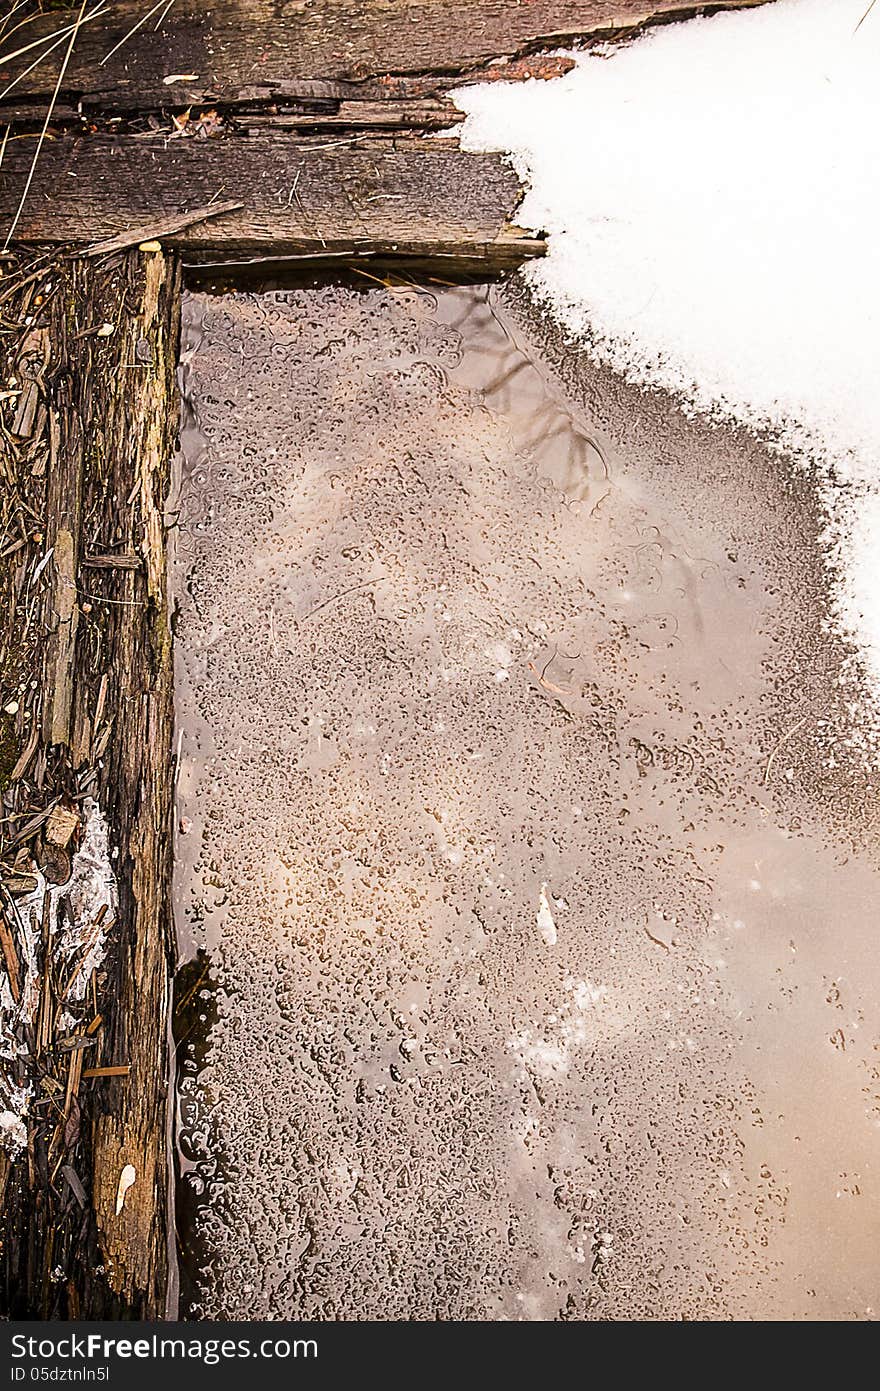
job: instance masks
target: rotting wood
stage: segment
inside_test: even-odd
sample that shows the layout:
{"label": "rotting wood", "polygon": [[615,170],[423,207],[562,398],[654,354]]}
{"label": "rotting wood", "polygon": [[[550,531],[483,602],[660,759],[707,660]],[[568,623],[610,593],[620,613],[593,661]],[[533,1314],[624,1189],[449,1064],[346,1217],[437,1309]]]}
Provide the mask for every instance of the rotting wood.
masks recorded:
{"label": "rotting wood", "polygon": [[[3,714],[0,935],[6,971],[22,991],[24,952],[18,905],[39,870],[50,880],[63,881],[80,836],[86,799],[95,798],[109,826],[119,900],[115,920],[101,912],[84,926],[80,956],[84,961],[99,931],[106,931],[108,952],[79,1005],[59,1011],[78,958],[61,965],[49,952],[47,912],[39,951],[38,1010],[32,1025],[18,1025],[23,1058],[2,1061],[3,1084],[32,1085],[27,1151],[15,1162],[0,1153],[0,1183],[5,1197],[0,1238],[0,1305],[7,1315],[31,1317],[162,1317],[167,1278],[167,1010],[171,967],[170,862],[172,706],[170,634],[166,604],[164,504],[176,428],[175,381],[179,271],[161,253],[129,251],[101,260],[41,258],[36,275],[24,263],[7,267],[6,325],[32,318],[47,335],[40,376],[40,428],[16,438],[0,418],[0,549],[20,540],[0,579],[0,668]],[[137,1174],[121,1212],[115,1211],[119,1176],[128,1164]],[[84,326],[113,322],[112,336],[82,335]],[[125,561],[85,568],[89,558]]]}
{"label": "rotting wood", "polygon": [[[547,49],[634,33],[651,23],[763,3],[759,0],[726,0],[706,5],[650,0],[453,0],[441,6],[429,0],[330,0],[318,8],[227,0],[177,3],[158,27],[140,26],[116,49],[143,14],[135,0],[124,0],[79,35],[54,114],[54,138],[44,144],[17,237],[22,242],[127,241],[154,222],[167,225],[161,240],[186,250],[188,261],[216,262],[299,257],[320,265],[360,259],[403,260],[419,270],[501,273],[544,251],[544,240],[515,226],[520,184],[500,155],[464,155],[454,140],[429,138],[459,119],[448,92],[467,79],[553,76],[571,63]],[[52,62],[29,67],[30,52],[5,65],[9,89],[0,105],[0,121],[39,127],[56,77]],[[24,130],[6,150],[0,190],[0,219],[10,225],[30,167],[33,143]],[[187,226],[188,218],[234,190],[243,208]],[[35,17],[28,31],[31,40],[56,31],[62,20],[54,13]]]}
{"label": "rotting wood", "polygon": [[[204,141],[148,142],[132,137],[63,137],[44,147],[40,165],[40,196],[30,198],[18,227],[19,241],[74,243],[132,236],[132,231],[179,218],[178,229],[163,236],[164,244],[185,249],[189,260],[297,254],[316,260],[384,256],[440,265],[457,261],[482,266],[488,274],[508,269],[543,249],[543,244],[509,223],[522,192],[514,171],[497,155],[468,155],[448,141],[371,140],[367,149],[356,143],[298,139],[277,132]],[[26,141],[6,157],[8,177],[0,192],[0,226],[13,215],[30,158]],[[231,189],[242,208],[186,225],[180,207],[203,208]]]}
{"label": "rotting wood", "polygon": [[[274,0],[178,0],[158,28],[144,24],[110,57],[112,50],[145,12],[141,0],[121,0],[99,21],[85,28],[79,36],[60,95],[74,110],[79,102],[86,111],[178,110],[199,103],[237,104],[329,95],[343,83],[346,94],[393,99],[421,90],[423,96],[447,90],[450,83],[505,58],[510,60],[585,40],[618,37],[657,21],[759,4],[762,0],[725,0],[704,4],[670,0],[489,0],[391,0],[322,0],[322,4],[279,4]],[[49,98],[56,75],[50,64],[42,64],[15,87],[15,101]],[[59,30],[66,19],[51,11],[28,28],[31,39]],[[31,58],[29,54],[7,66],[9,78],[18,76]],[[169,83],[168,78],[192,74],[194,79]]]}

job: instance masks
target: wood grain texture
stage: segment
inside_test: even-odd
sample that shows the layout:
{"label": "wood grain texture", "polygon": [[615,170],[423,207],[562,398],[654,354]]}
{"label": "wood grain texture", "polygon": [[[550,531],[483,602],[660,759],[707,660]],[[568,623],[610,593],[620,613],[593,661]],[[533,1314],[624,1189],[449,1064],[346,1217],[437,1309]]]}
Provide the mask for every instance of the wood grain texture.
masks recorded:
{"label": "wood grain texture", "polygon": [[[96,798],[108,823],[120,899],[106,957],[88,995],[100,1024],[80,1036],[94,1074],[82,1072],[83,1052],[76,1052],[77,1121],[60,1143],[44,1098],[56,1094],[54,1077],[68,1062],[54,1033],[26,1061],[38,1106],[29,1115],[29,1154],[5,1168],[6,1192],[0,1231],[0,1309],[17,1317],[161,1317],[165,1308],[168,1262],[168,999],[173,957],[170,902],[173,714],[171,641],[167,610],[164,507],[177,422],[175,383],[179,273],[161,254],[132,251],[102,261],[70,260],[56,266],[42,257],[31,313],[46,338],[47,358],[40,379],[41,414],[27,440],[8,441],[0,481],[0,514],[17,550],[7,563],[0,620],[3,685],[22,703],[15,721],[16,767],[1,770],[4,819],[0,840],[0,874],[5,908],[16,891],[8,870],[14,856],[40,863],[40,831],[29,829],[33,810],[56,803],[79,809],[87,795]],[[138,1175],[120,1214],[115,1211],[119,1176],[127,1163]],[[7,324],[16,312],[15,298],[3,308]],[[108,336],[94,332],[104,323],[115,326]],[[51,969],[40,967],[51,994]]]}
{"label": "wood grain texture", "polygon": [[[167,238],[167,245],[186,249],[188,259],[263,255],[300,255],[317,259],[367,255],[417,259],[420,263],[471,260],[490,272],[514,266],[544,247],[510,224],[521,194],[517,177],[498,155],[467,155],[447,140],[372,140],[367,144],[300,139],[278,132],[207,140],[147,141],[133,137],[67,136],[46,145],[17,235],[19,241],[73,244],[105,239],[234,195],[242,209],[186,227]],[[5,182],[0,190],[0,226],[12,219],[29,161],[29,142],[21,141],[7,158]]]}
{"label": "wood grain texture", "polygon": [[[499,58],[516,56],[589,37],[621,33],[656,19],[756,4],[762,0],[725,0],[703,6],[678,0],[358,0],[178,0],[158,30],[147,22],[107,62],[101,62],[148,8],[139,0],[121,0],[109,13],[82,30],[61,92],[105,110],[188,105],[190,101],[238,102],[294,93],[299,82],[361,83],[371,79],[422,74],[442,77],[467,73]],[[37,68],[16,89],[18,97],[50,95],[58,69],[51,59]],[[67,18],[54,11],[28,29],[29,38],[58,30]],[[0,76],[16,77],[32,58],[28,56],[0,68]],[[195,73],[193,81],[167,84],[165,78]]]}

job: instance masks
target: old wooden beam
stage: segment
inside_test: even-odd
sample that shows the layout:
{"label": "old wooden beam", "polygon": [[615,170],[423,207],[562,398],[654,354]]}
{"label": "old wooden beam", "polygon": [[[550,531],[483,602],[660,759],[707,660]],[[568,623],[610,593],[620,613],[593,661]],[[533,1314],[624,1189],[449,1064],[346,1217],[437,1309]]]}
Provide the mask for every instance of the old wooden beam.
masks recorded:
{"label": "old wooden beam", "polygon": [[[762,0],[720,0],[705,4],[674,0],[441,0],[328,0],[279,4],[274,0],[178,0],[156,30],[152,22],[141,25],[120,47],[116,47],[145,14],[143,0],[122,0],[80,32],[61,92],[61,100],[91,109],[125,111],[184,107],[193,102],[229,104],[286,97],[351,95],[354,84],[373,84],[372,90],[393,99],[407,79],[426,77],[421,91],[436,90],[501,58],[515,58],[566,44],[628,33],[654,21],[757,4]],[[17,84],[15,98],[49,99],[58,72],[57,61],[43,62]],[[27,28],[29,40],[60,31],[71,19],[66,11],[53,10]],[[13,62],[0,63],[0,80],[17,79],[34,56],[30,53]]]}
{"label": "old wooden beam", "polygon": [[[182,227],[162,240],[185,250],[189,261],[258,256],[297,256],[315,261],[384,256],[426,264],[481,268],[488,274],[512,267],[543,250],[543,242],[526,234],[512,221],[522,191],[514,171],[497,155],[466,155],[451,140],[373,139],[364,142],[303,139],[273,131],[206,140],[67,135],[44,145],[34,184],[16,233],[18,241],[72,245],[104,240],[234,197],[241,208]],[[11,221],[30,162],[31,141],[21,140],[7,153],[0,190],[0,226]]]}
{"label": "old wooden beam", "polygon": [[[161,253],[132,250],[101,260],[46,256],[5,263],[0,285],[5,342],[12,345],[3,380],[37,381],[38,409],[16,429],[20,396],[0,403],[0,550],[7,552],[0,587],[0,672],[4,737],[0,773],[0,911],[19,964],[19,1003],[27,988],[40,1003],[38,1017],[24,1008],[5,1020],[21,1048],[15,1063],[4,1062],[0,1086],[28,1088],[27,1150],[0,1158],[5,1195],[0,1233],[0,1307],[5,1314],[34,1317],[162,1317],[166,1302],[169,1179],[167,1010],[173,957],[171,916],[172,676],[163,511],[176,430],[178,271]],[[40,875],[63,886],[92,798],[106,821],[119,901],[112,921],[105,921],[106,955],[79,1000],[64,1001],[65,978],[45,941],[39,945],[37,982],[31,982],[20,940],[28,890]],[[119,1176],[129,1165],[136,1178],[118,1211]]]}

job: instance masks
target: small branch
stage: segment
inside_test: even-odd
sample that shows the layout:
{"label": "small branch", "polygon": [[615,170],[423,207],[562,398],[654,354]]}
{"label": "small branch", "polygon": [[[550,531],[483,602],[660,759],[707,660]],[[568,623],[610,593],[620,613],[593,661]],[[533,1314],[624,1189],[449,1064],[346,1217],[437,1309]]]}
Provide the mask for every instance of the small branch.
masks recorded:
{"label": "small branch", "polygon": [[243,209],[242,202],[230,201],[208,205],[190,212],[157,220],[103,241],[92,244],[84,249],[83,255],[96,256],[123,250],[147,241],[162,240],[200,222]]}

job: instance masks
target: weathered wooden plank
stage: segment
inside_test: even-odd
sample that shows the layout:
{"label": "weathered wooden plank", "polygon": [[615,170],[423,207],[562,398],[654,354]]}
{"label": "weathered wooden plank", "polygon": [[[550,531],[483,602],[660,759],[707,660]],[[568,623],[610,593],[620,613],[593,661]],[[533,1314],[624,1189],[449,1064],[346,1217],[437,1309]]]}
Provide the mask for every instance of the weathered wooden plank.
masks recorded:
{"label": "weathered wooden plank", "polygon": [[[204,140],[145,140],[134,137],[66,136],[45,145],[16,239],[23,241],[72,244],[97,241],[234,196],[242,209],[183,228],[166,239],[171,246],[186,248],[188,259],[265,255],[299,255],[316,259],[368,255],[440,263],[473,261],[489,272],[510,267],[543,250],[543,245],[510,224],[521,194],[517,177],[498,155],[465,155],[452,141],[415,139],[356,141],[301,140],[281,132]],[[7,157],[0,197],[0,228],[12,220],[29,162],[30,141],[19,141]]]}
{"label": "weathered wooden plank", "polygon": [[[177,0],[158,29],[146,22],[114,54],[113,49],[149,8],[140,0],[120,0],[109,13],[82,28],[61,91],[62,100],[80,99],[88,109],[125,110],[188,106],[191,101],[231,103],[305,94],[301,83],[358,83],[385,77],[384,95],[395,97],[395,78],[432,75],[441,89],[445,78],[470,72],[502,57],[512,58],[561,44],[633,30],[653,20],[757,4],[763,0],[724,0],[702,5],[679,0],[324,0],[319,4],[297,0]],[[52,55],[17,85],[15,99],[51,95],[65,45],[62,41]],[[67,11],[52,11],[27,28],[29,40],[57,32],[71,22]],[[0,63],[0,80],[18,77],[35,56],[30,52],[14,62]],[[16,45],[9,42],[2,50],[9,54]]]}
{"label": "weathered wooden plank", "polygon": [[[106,923],[107,954],[81,996],[66,997],[63,972],[44,941],[38,959],[39,1015],[7,1018],[22,1051],[0,1084],[30,1087],[27,1153],[0,1163],[6,1190],[0,1233],[0,1306],[5,1314],[35,1317],[159,1317],[164,1313],[167,1277],[168,995],[173,956],[171,915],[172,671],[165,579],[166,553],[163,512],[176,427],[178,273],[162,254],[132,251],[102,261],[36,258],[34,275],[20,265],[0,280],[6,333],[27,316],[45,340],[45,359],[36,357],[39,409],[25,434],[0,429],[0,549],[7,553],[0,594],[0,671],[5,740],[0,770],[0,908],[16,951],[23,897],[38,868],[62,885],[83,829],[88,798],[94,798],[106,820],[119,896],[115,919]],[[136,1179],[117,1212],[120,1174],[130,1164]],[[21,383],[26,369],[20,352],[6,371]],[[65,851],[52,843],[57,825],[73,839]]]}

